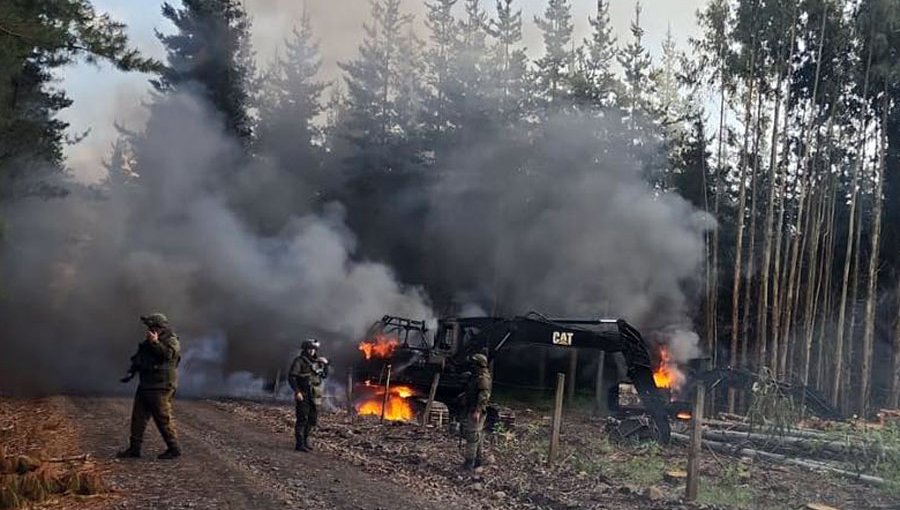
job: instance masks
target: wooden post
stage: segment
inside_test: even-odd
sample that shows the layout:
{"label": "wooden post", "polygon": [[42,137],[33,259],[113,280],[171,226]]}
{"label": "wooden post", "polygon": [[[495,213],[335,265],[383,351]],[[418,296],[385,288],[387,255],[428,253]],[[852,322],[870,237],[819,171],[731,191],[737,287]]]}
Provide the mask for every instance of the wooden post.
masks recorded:
{"label": "wooden post", "polygon": [[[687,501],[693,501],[697,498],[699,487],[699,473],[700,455],[702,440],[702,424],[704,412],[705,390],[705,384],[699,379],[695,389],[694,402],[691,419],[691,427],[690,444],[688,453],[687,474],[687,481],[685,497]],[[705,360],[701,360],[696,364],[705,369],[706,367]]]}
{"label": "wooden post", "polygon": [[385,414],[387,405],[389,400],[391,375],[392,365],[388,363],[386,371],[385,391],[383,399],[380,419],[383,421]]}
{"label": "wooden post", "polygon": [[281,372],[279,367],[279,369],[277,369],[274,381],[273,388],[272,398],[273,400],[277,400],[278,395]]}
{"label": "wooden post", "polygon": [[550,464],[554,463],[558,455],[559,447],[559,438],[563,400],[565,384],[565,374],[558,372],[557,377],[554,412],[552,422],[551,439],[548,460]]}
{"label": "wooden post", "polygon": [[567,402],[569,406],[573,406],[576,386],[576,375],[578,360],[578,350],[572,347],[569,360],[569,367],[567,375],[568,384],[567,389]]}
{"label": "wooden post", "polygon": [[421,426],[427,425],[433,405],[440,378],[440,372],[435,372],[432,383],[429,392],[428,398],[422,418],[420,422]]}
{"label": "wooden post", "polygon": [[353,372],[351,367],[347,372],[346,400],[347,410],[349,418],[350,423],[353,424],[355,419],[355,414],[356,414],[352,396],[353,396]]}

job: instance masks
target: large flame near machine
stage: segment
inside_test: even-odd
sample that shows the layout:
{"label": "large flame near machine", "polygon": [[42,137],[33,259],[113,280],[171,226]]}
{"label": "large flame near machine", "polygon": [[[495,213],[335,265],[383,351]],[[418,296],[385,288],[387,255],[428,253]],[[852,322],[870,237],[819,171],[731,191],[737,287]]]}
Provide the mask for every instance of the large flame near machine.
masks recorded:
{"label": "large flame near machine", "polygon": [[653,373],[654,384],[659,388],[678,390],[684,382],[685,376],[678,368],[676,363],[672,360],[670,352],[666,346],[661,345],[659,352],[659,362]]}
{"label": "large flame near machine", "polygon": [[384,359],[391,357],[394,351],[399,345],[399,339],[382,335],[377,335],[373,338],[364,340],[359,344],[358,348],[363,354],[367,361],[373,358]]}
{"label": "large flame near machine", "polygon": [[418,395],[412,387],[401,385],[392,385],[385,401],[385,386],[376,385],[366,382],[360,392],[365,395],[354,403],[358,415],[371,415],[381,417],[384,407],[384,419],[391,421],[412,421],[415,416],[415,412],[408,398]]}

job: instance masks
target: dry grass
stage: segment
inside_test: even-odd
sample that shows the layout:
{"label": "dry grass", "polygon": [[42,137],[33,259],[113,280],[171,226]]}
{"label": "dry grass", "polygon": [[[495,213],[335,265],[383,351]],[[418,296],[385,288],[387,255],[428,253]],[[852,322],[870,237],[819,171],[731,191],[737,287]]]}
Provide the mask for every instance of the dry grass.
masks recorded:
{"label": "dry grass", "polygon": [[0,437],[3,441],[0,451],[0,509],[9,509],[38,504],[64,496],[78,497],[105,493],[109,490],[98,468],[86,457],[73,456],[60,462],[59,456],[70,455],[78,450],[78,443],[73,433],[74,428],[53,406],[43,401],[19,401],[11,399],[0,399]]}

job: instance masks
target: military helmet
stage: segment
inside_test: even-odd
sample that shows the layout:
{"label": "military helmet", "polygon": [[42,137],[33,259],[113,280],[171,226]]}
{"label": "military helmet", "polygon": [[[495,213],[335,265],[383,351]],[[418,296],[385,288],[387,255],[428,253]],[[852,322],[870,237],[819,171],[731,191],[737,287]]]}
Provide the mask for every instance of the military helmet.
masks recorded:
{"label": "military helmet", "polygon": [[312,349],[319,349],[320,345],[319,341],[313,338],[308,338],[304,340],[301,346],[303,350]]}
{"label": "military helmet", "polygon": [[162,328],[168,326],[168,320],[166,316],[161,313],[158,312],[139,317],[140,319],[147,327],[151,327]]}
{"label": "military helmet", "polygon": [[469,359],[471,362],[478,366],[484,367],[488,367],[488,358],[484,354],[480,353],[476,353],[471,355]]}

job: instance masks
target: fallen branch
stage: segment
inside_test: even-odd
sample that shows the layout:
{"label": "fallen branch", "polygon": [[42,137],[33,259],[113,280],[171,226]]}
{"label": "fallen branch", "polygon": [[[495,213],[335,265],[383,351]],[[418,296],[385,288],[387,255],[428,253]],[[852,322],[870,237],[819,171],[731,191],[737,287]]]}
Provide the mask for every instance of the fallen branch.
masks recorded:
{"label": "fallen branch", "polygon": [[87,462],[91,456],[88,454],[77,455],[64,457],[51,458],[46,460],[46,462],[53,463],[76,462]]}
{"label": "fallen branch", "polygon": [[[701,444],[711,450],[734,455],[763,459],[778,463],[794,465],[817,471],[824,471],[833,473],[871,485],[882,486],[887,483],[883,478],[850,471],[841,468],[824,462],[794,458],[783,455],[752,449],[711,440],[704,439]],[[672,432],[671,437],[675,440],[687,444],[689,443],[689,436]]]}
{"label": "fallen branch", "polygon": [[809,438],[757,433],[743,432],[724,430],[709,430],[705,434],[709,439],[728,442],[745,441],[774,445],[781,447],[795,447],[809,452],[826,451],[830,453],[841,455],[851,455],[867,448],[871,448],[881,455],[885,454],[900,455],[900,451],[893,448],[888,448],[873,444],[855,443],[847,441],[837,441],[821,438]]}
{"label": "fallen branch", "polygon": [[723,412],[724,413],[719,413],[719,417],[720,417],[731,422],[744,423],[749,422],[747,417],[735,414]]}
{"label": "fallen branch", "polygon": [[[752,427],[747,423],[709,419],[704,421],[704,425],[708,425],[712,430],[725,430],[732,431],[766,433],[766,429],[759,426]],[[775,429],[769,431],[767,435],[778,437],[792,437],[816,439],[818,438],[826,440],[833,439],[834,436],[830,436],[823,432],[807,429],[792,428],[783,430]]]}

